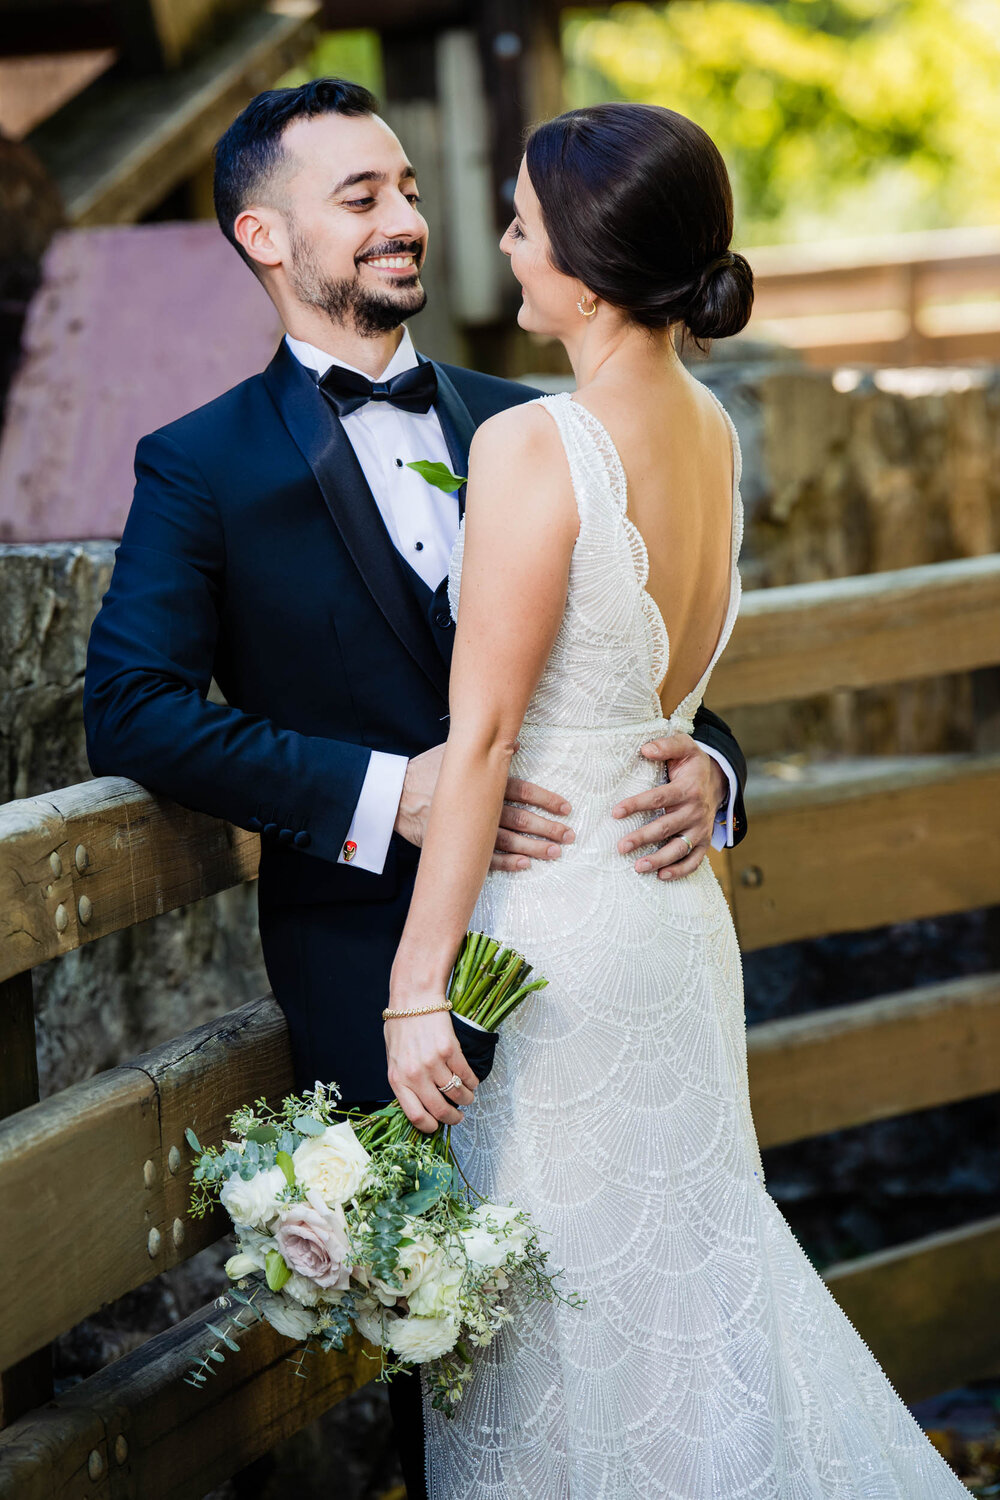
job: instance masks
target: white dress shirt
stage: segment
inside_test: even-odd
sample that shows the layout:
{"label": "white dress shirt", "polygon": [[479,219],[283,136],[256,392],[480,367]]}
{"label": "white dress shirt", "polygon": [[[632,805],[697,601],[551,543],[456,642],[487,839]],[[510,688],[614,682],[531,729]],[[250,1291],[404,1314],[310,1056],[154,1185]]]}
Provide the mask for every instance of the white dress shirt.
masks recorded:
{"label": "white dress shirt", "polygon": [[[343,428],[350,440],[394,547],[433,591],[446,575],[459,524],[458,498],[431,486],[406,464],[419,459],[441,462],[450,469],[452,461],[436,410],[413,414],[383,401],[367,403],[342,419]],[[383,869],[400,800],[408,758],[373,750],[340,861],[379,874]],[[720,764],[729,781],[729,797],[717,815],[711,846],[717,849],[732,844],[736,775],[724,757],[699,741],[700,747]],[[322,376],[334,364],[370,378],[367,373],[307,343],[285,335],[288,348],[303,365]],[[386,380],[417,365],[418,359],[407,328],[397,350],[377,380]]]}

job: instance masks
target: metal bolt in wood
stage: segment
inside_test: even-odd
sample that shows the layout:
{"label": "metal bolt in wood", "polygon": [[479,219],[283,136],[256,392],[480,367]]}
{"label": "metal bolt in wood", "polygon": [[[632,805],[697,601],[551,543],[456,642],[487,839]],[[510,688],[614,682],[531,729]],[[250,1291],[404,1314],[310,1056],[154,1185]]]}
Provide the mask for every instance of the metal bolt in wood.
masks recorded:
{"label": "metal bolt in wood", "polygon": [[67,929],[68,923],[68,915],[64,904],[60,903],[57,907],[54,916],[54,924],[58,933],[63,933]]}
{"label": "metal bolt in wood", "polygon": [[93,905],[90,899],[85,895],[81,895],[78,902],[78,913],[79,921],[84,925],[88,924],[93,911]]}
{"label": "metal bolt in wood", "polygon": [[120,1434],[115,1438],[114,1448],[114,1452],[116,1460],[120,1465],[126,1462],[128,1455],[128,1444],[124,1434]]}
{"label": "metal bolt in wood", "polygon": [[105,1471],[105,1462],[103,1456],[98,1449],[93,1449],[88,1456],[87,1469],[89,1478],[95,1481],[102,1477]]}
{"label": "metal bolt in wood", "polygon": [[185,1226],[183,1222],[179,1217],[174,1219],[172,1229],[172,1236],[175,1247],[180,1248],[183,1243],[185,1236]]}
{"label": "metal bolt in wood", "polygon": [[147,1159],[144,1163],[143,1168],[143,1176],[144,1184],[148,1190],[155,1186],[156,1176],[155,1165],[151,1159]]}
{"label": "metal bolt in wood", "polygon": [[86,848],[83,844],[79,844],[76,848],[74,857],[76,868],[79,873],[83,873],[89,865],[89,854]]}
{"label": "metal bolt in wood", "polygon": [[180,1167],[181,1163],[180,1151],[176,1145],[172,1145],[169,1149],[167,1159],[168,1168],[171,1174],[176,1174]]}
{"label": "metal bolt in wood", "polygon": [[749,887],[759,887],[763,882],[763,873],[759,866],[752,865],[746,867],[741,871],[740,880],[743,885]]}
{"label": "metal bolt in wood", "polygon": [[159,1253],[161,1244],[161,1237],[159,1229],[154,1226],[149,1232],[147,1243],[148,1252],[150,1257],[153,1258]]}
{"label": "metal bolt in wood", "polygon": [[58,852],[54,851],[49,855],[49,863],[52,873],[55,878],[61,877],[63,870],[62,861]]}

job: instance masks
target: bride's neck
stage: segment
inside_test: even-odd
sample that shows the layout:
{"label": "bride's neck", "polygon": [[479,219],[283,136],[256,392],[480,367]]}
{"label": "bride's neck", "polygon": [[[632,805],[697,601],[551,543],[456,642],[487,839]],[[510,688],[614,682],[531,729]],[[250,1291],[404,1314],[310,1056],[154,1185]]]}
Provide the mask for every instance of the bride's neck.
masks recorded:
{"label": "bride's neck", "polygon": [[666,372],[682,373],[684,368],[676,350],[671,329],[651,330],[628,323],[611,323],[601,328],[596,318],[571,338],[563,340],[572,367],[577,389],[581,390],[597,381],[604,383],[607,379],[641,382],[662,378]]}

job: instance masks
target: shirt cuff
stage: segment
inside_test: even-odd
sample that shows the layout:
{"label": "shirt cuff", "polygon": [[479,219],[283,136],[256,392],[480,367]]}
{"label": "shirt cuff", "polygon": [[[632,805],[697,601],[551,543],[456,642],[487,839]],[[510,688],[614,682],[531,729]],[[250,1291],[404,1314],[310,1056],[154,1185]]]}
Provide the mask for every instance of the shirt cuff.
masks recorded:
{"label": "shirt cuff", "polygon": [[717,812],[711,843],[712,848],[717,850],[734,845],[734,816],[737,787],[737,778],[728,760],[721,754],[703,742],[698,741],[699,748],[720,765],[727,778],[729,786],[729,795]]}
{"label": "shirt cuff", "polygon": [[382,874],[397,814],[408,762],[408,757],[372,751],[353,817],[337,863],[348,864],[375,874]]}

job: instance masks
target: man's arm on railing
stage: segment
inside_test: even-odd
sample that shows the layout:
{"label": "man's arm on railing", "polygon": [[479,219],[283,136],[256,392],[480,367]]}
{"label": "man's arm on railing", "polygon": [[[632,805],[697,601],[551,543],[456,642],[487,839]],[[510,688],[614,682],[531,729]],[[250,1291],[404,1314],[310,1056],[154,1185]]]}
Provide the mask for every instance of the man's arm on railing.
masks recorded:
{"label": "man's arm on railing", "polygon": [[159,432],[141,440],[136,453],[137,486],[109,588],[90,635],[84,695],[84,717],[90,766],[96,775],[125,775],[154,792],[251,830],[271,821],[299,837],[296,846],[329,861],[338,861],[372,755],[367,747],[290,731],[263,716],[207,701],[219,629],[219,602],[224,584],[225,551],[222,524],[213,498],[195,463],[171,438]]}

